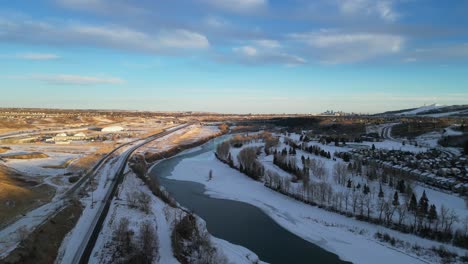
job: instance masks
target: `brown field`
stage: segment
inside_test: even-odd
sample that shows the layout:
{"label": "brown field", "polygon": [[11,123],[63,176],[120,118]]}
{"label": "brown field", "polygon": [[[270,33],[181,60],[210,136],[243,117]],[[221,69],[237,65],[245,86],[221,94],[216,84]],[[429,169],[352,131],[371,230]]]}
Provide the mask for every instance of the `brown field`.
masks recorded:
{"label": "brown field", "polygon": [[24,179],[19,173],[13,171],[2,165],[0,165],[0,213],[0,227],[1,227],[10,222],[20,215],[25,213],[49,201],[54,196],[54,188],[50,186],[38,183],[39,182]]}
{"label": "brown field", "polygon": [[87,145],[90,146],[95,146],[98,148],[97,149],[94,153],[86,155],[74,161],[70,164],[69,163],[68,169],[75,172],[88,170],[90,168],[94,166],[103,156],[111,151],[118,146],[115,144],[107,144],[91,143]]}
{"label": "brown field", "polygon": [[8,147],[0,147],[0,154],[3,153],[4,153],[10,150],[10,148]]}
{"label": "brown field", "polygon": [[16,154],[15,154],[3,156],[2,158],[7,159],[36,159],[47,158],[49,157],[47,154],[36,152],[32,153]]}
{"label": "brown field", "polygon": [[20,130],[31,129],[36,128],[25,121],[21,120],[0,120],[0,133],[7,133],[16,131]]}
{"label": "brown field", "polygon": [[58,169],[66,169],[70,164],[76,160],[77,159],[69,159],[67,160],[61,164],[57,165],[50,165],[42,166],[43,168]]}
{"label": "brown field", "polygon": [[79,202],[74,202],[62,210],[46,223],[35,230],[25,239],[21,242],[19,246],[14,250],[4,259],[2,263],[29,263],[40,264],[53,263],[57,257],[60,246],[67,233],[74,227],[80,216],[82,209],[82,207]]}

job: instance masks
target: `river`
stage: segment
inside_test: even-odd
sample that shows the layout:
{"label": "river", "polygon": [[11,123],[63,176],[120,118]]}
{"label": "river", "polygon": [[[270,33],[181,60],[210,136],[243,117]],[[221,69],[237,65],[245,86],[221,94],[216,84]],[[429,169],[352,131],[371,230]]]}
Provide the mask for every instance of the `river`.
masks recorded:
{"label": "river", "polygon": [[245,247],[256,253],[262,261],[270,263],[331,263],[349,263],[339,259],[337,255],[323,249],[293,234],[279,225],[260,209],[248,204],[236,201],[212,198],[204,194],[205,190],[204,185],[193,182],[173,180],[167,178],[180,161],[187,158],[192,158],[215,149],[212,141],[203,146],[198,150],[179,155],[162,161],[153,167],[150,172],[151,177],[159,177],[159,181],[180,204],[197,214],[206,221],[208,230],[214,236]]}

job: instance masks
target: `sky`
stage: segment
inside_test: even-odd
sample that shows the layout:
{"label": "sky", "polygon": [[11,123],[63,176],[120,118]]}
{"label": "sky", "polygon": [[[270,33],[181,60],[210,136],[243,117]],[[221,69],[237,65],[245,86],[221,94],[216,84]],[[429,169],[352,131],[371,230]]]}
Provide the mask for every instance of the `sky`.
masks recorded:
{"label": "sky", "polygon": [[234,0],[28,0],[0,0],[0,107],[31,107],[140,110],[165,111],[203,111],[229,113],[318,113],[327,110],[368,113],[415,107],[436,103],[445,105],[468,104],[468,1],[458,0]]}

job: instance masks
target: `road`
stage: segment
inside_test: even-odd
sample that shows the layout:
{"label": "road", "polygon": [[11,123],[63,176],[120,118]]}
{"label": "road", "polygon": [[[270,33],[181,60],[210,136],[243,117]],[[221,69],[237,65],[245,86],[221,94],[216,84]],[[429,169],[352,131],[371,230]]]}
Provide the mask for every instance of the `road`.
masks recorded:
{"label": "road", "polygon": [[99,208],[98,208],[97,212],[91,220],[90,218],[91,223],[77,249],[73,254],[73,257],[71,263],[75,264],[78,263],[87,263],[88,261],[97,239],[102,228],[102,225],[106,217],[113,199],[119,186],[123,180],[124,172],[128,161],[132,154],[139,148],[152,141],[189,126],[187,123],[186,125],[180,126],[174,129],[165,131],[147,138],[142,142],[132,147],[120,155],[125,155],[120,163],[114,179],[107,189],[104,199],[98,203]]}
{"label": "road", "polygon": [[[11,250],[15,248],[17,243],[18,237],[17,232],[19,228],[26,227],[30,231],[39,227],[55,216],[59,212],[67,205],[69,200],[77,196],[80,191],[82,186],[92,177],[94,177],[100,173],[100,170],[105,164],[114,160],[115,153],[123,148],[142,140],[142,143],[138,144],[120,155],[126,155],[125,160],[138,148],[151,141],[166,135],[189,125],[186,125],[168,129],[163,132],[153,135],[144,139],[140,139],[130,142],[121,145],[100,159],[94,167],[67,191],[54,197],[52,201],[33,210],[27,213],[19,219],[0,230],[0,259],[8,254]],[[127,162],[122,162],[121,166]]]}
{"label": "road", "polygon": [[0,139],[5,139],[21,137],[28,137],[35,136],[43,134],[54,134],[61,133],[76,132],[89,130],[89,127],[81,127],[79,128],[60,129],[50,130],[34,130],[22,131],[0,135]]}
{"label": "road", "polygon": [[392,127],[399,123],[391,123],[389,124],[385,124],[385,127],[382,128],[382,131],[381,136],[385,139],[386,139],[398,142],[403,142],[400,140],[396,139],[391,136]]}
{"label": "road", "polygon": [[[399,123],[389,123],[391,124],[386,124],[385,127],[382,128],[382,131],[381,136],[385,139],[393,141],[402,143],[405,140],[399,139],[397,139],[391,136],[392,127]],[[452,158],[456,157],[457,155],[449,150],[441,146],[436,146],[435,149],[436,149],[447,155]]]}

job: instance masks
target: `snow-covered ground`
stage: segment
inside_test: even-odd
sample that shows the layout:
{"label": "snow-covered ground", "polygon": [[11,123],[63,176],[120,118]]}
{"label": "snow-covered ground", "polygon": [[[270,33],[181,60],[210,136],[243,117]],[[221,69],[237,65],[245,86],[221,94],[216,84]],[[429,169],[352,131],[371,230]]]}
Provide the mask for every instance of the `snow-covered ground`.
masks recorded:
{"label": "snow-covered ground", "polygon": [[[130,171],[128,171],[121,186],[118,197],[113,199],[111,207],[90,259],[89,263],[112,263],[112,246],[108,246],[113,243],[113,233],[121,218],[127,218],[134,233],[138,235],[138,229],[143,222],[149,222],[155,228],[159,243],[158,254],[160,258],[152,263],[171,264],[175,264],[179,263],[173,254],[171,242],[171,236],[174,223],[176,219],[186,214],[183,210],[171,207],[152,194],[148,187]],[[258,257],[252,252],[242,247],[211,236],[210,239],[213,246],[227,258],[230,263],[242,264],[257,263]],[[143,192],[151,197],[150,207],[150,212],[147,214],[136,208],[130,208],[126,200],[129,194],[134,196],[135,192]],[[203,220],[198,219],[202,228],[206,229]]]}
{"label": "snow-covered ground", "polygon": [[81,247],[85,237],[90,229],[97,214],[100,213],[101,205],[105,198],[110,188],[121,163],[125,161],[125,152],[129,150],[130,146],[129,146],[119,151],[113,158],[104,164],[94,178],[92,196],[86,196],[80,200],[84,207],[82,214],[75,226],[63,241],[59,251],[59,255],[57,259],[63,263],[71,263],[79,247]]}
{"label": "snow-covered ground", "polygon": [[[398,232],[387,228],[360,221],[314,207],[295,200],[269,189],[260,182],[255,181],[222,163],[215,158],[213,153],[205,153],[194,158],[186,159],[179,163],[172,173],[171,179],[199,182],[205,185],[207,194],[213,197],[228,199],[249,203],[261,209],[286,229],[307,240],[337,254],[343,259],[358,263],[421,263],[434,262],[434,256],[429,255],[423,256],[418,256],[409,249],[395,248],[381,243],[373,237],[376,232],[387,233],[409,243],[429,248],[433,246],[439,247],[441,243]],[[213,179],[209,181],[205,180],[209,169],[213,170]],[[460,249],[445,245],[446,247],[463,255],[464,251]]]}
{"label": "snow-covered ground", "polygon": [[66,162],[70,160],[75,160],[83,156],[83,154],[65,153],[47,152],[49,153],[44,153],[50,156],[46,158],[30,159],[10,159],[6,160],[5,165],[10,167],[21,172],[26,176],[54,176],[68,172],[66,168],[52,168],[47,166],[60,166]]}
{"label": "snow-covered ground", "polygon": [[424,106],[420,107],[410,111],[404,112],[395,115],[416,115],[416,114],[432,110],[440,108],[445,107],[445,105],[435,104],[430,104],[432,105]]}
{"label": "snow-covered ground", "polygon": [[160,153],[182,144],[189,144],[197,141],[204,138],[210,137],[216,134],[220,133],[219,127],[214,126],[191,125],[186,127],[168,135],[155,140],[141,148],[136,153],[143,153],[147,152],[156,153]]}

